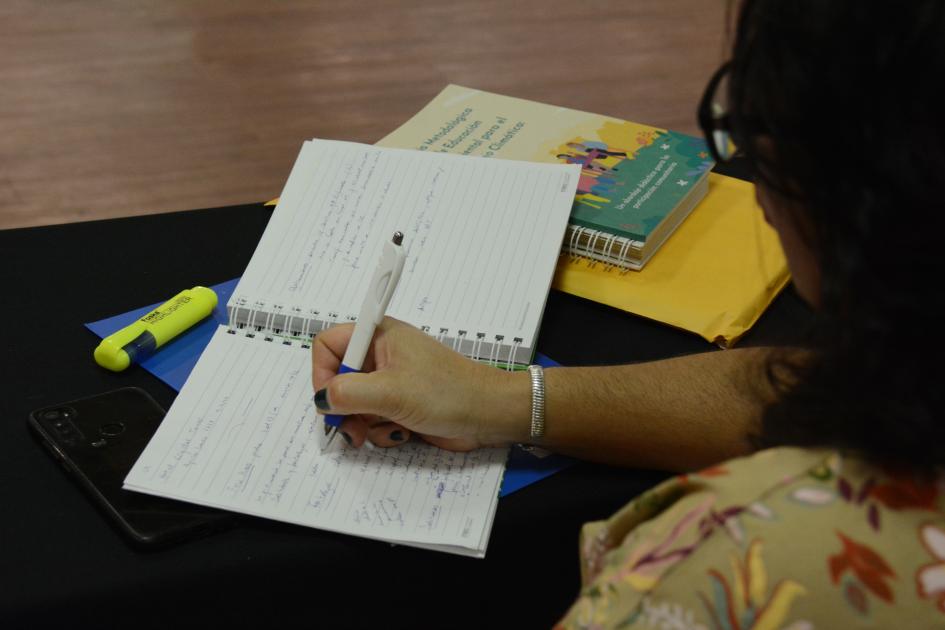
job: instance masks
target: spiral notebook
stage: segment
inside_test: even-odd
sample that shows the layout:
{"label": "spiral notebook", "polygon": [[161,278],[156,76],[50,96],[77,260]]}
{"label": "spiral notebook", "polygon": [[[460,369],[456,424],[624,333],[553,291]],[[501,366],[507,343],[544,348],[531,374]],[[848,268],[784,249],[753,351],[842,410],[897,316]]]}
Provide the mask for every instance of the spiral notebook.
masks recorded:
{"label": "spiral notebook", "polygon": [[327,453],[321,453],[322,425],[311,400],[310,337],[334,323],[355,320],[382,243],[396,231],[403,232],[407,261],[388,313],[417,326],[466,355],[506,368],[530,361],[580,171],[578,166],[525,163],[318,140],[305,143],[259,245],[228,303],[229,323],[219,327],[156,433],[124,481],[128,489],[334,531],[480,557],[484,556],[508,449],[484,449],[471,453],[449,453],[419,441],[394,449],[350,449],[339,440]]}

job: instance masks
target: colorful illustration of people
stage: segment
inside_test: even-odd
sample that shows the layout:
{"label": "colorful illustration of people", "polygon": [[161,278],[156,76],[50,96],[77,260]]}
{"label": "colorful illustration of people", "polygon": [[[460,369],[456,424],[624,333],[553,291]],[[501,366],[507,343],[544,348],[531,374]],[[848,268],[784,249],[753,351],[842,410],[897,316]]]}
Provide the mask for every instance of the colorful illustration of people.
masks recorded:
{"label": "colorful illustration of people", "polygon": [[624,184],[617,178],[617,172],[622,162],[629,157],[626,151],[615,147],[611,148],[604,142],[588,140],[571,141],[565,145],[570,151],[557,154],[557,158],[569,164],[579,164],[582,169],[575,201],[597,208],[611,201],[611,197],[616,194],[617,187]]}

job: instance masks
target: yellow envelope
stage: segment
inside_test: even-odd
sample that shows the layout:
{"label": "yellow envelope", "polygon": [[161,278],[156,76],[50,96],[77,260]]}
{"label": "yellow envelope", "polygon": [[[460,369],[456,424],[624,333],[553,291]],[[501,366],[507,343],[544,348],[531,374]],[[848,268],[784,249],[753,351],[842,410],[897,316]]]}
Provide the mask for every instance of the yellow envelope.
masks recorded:
{"label": "yellow envelope", "polygon": [[750,328],[789,280],[787,266],[776,232],[766,223],[754,197],[754,188],[751,183],[713,173],[709,177],[709,193],[641,271],[627,271],[583,258],[561,256],[553,283],[554,288],[687,330],[723,347],[730,347]]}

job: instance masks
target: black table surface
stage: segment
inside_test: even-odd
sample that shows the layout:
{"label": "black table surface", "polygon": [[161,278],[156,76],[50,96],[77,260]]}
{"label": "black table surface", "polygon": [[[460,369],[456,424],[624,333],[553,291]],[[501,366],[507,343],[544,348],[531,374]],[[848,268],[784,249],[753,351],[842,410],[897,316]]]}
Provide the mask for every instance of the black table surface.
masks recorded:
{"label": "black table surface", "polygon": [[[0,520],[0,625],[7,627],[51,624],[152,627],[295,622],[328,627],[548,627],[567,609],[579,589],[577,539],[582,522],[605,518],[642,491],[666,477],[666,473],[581,463],[500,500],[486,559],[480,560],[409,548],[247,517],[233,529],[159,551],[142,552],[129,547],[28,432],[26,418],[33,409],[130,385],[142,387],[168,408],[176,392],[138,367],[116,374],[100,369],[90,357],[98,339],[81,324],[166,299],[184,288],[227,281],[242,273],[271,214],[271,208],[249,205],[35,228],[0,231],[3,343],[0,430],[2,516]],[[697,336],[553,290],[549,296],[537,349],[565,365],[616,364],[715,350]],[[808,313],[790,287],[774,303],[740,344],[756,345],[789,341]]]}

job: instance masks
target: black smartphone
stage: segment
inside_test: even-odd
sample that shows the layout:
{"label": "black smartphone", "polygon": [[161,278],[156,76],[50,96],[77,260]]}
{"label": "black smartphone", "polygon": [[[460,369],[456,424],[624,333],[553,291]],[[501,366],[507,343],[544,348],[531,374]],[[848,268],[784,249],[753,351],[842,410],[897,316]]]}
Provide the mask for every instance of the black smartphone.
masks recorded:
{"label": "black smartphone", "polygon": [[137,546],[158,547],[203,535],[230,526],[236,517],[231,513],[122,489],[123,480],[151,438],[165,415],[165,411],[144,389],[128,387],[97,395],[35,410],[30,414],[29,425],[34,433],[66,470],[128,539]]}

